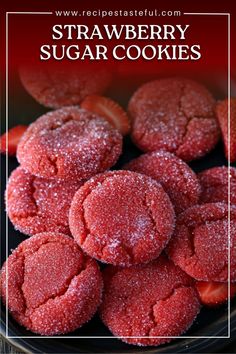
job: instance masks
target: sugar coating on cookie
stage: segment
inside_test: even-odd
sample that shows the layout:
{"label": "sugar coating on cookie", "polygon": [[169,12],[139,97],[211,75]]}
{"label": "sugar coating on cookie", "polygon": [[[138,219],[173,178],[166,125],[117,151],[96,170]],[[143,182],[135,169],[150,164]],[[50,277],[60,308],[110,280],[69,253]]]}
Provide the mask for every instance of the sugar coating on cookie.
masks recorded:
{"label": "sugar coating on cookie", "polygon": [[32,235],[43,232],[50,231],[60,232],[69,235],[70,233],[68,218],[69,210],[72,199],[75,193],[82,185],[84,181],[76,180],[72,180],[66,181],[54,179],[44,179],[32,175],[20,167],[19,167],[13,171],[8,182],[6,192],[6,209],[9,217],[16,229],[28,235]]}
{"label": "sugar coating on cookie", "polygon": [[[141,345],[159,345],[171,341],[170,336],[178,336],[185,332],[190,326],[199,312],[200,308],[198,297],[191,278],[164,256],[160,256],[158,259],[151,262],[146,265],[140,265],[127,268],[122,268],[109,266],[104,272],[104,288],[103,301],[99,310],[101,318],[104,323],[116,337],[121,337],[121,340],[130,344]],[[165,336],[168,338],[150,338],[156,336]]]}
{"label": "sugar coating on cookie", "polygon": [[[59,233],[44,233],[33,236],[21,243],[13,252],[3,266],[1,273],[1,294],[4,302],[6,303],[6,289],[8,286],[8,307],[10,312],[16,321],[33,332],[43,335],[56,335],[70,332],[80,327],[92,317],[101,301],[102,285],[102,278],[96,261],[84,255],[72,238]],[[8,281],[6,281],[6,270],[8,275]]]}
{"label": "sugar coating on cookie", "polygon": [[101,261],[116,265],[128,266],[133,264],[144,263],[156,258],[161,252],[171,237],[174,227],[174,210],[169,198],[159,183],[147,176],[133,172],[127,171],[115,171],[101,174],[92,178],[88,181],[78,190],[73,198],[69,214],[69,224],[71,232],[74,238],[85,252],[91,256]]}
{"label": "sugar coating on cookie", "polygon": [[[231,205],[230,222],[228,218],[228,205],[224,203],[209,203],[201,205],[193,206],[178,216],[175,231],[172,238],[167,247],[167,254],[174,263],[180,267],[187,273],[194,278],[198,280],[209,281],[217,281],[224,282],[228,280],[228,268],[229,246],[230,244],[230,275],[232,283],[236,281],[236,207]],[[230,229],[230,241],[229,238],[229,227]]]}
{"label": "sugar coating on cookie", "polygon": [[21,82],[26,90],[36,101],[49,108],[60,108],[64,106],[77,105],[88,95],[95,94],[101,94],[106,90],[110,83],[112,77],[111,72],[104,68],[97,68],[93,70],[93,68],[81,66],[82,67],[71,67],[57,69],[53,68],[45,68],[39,67],[35,68],[31,67],[27,67],[21,68],[20,73]]}
{"label": "sugar coating on cookie", "polygon": [[228,174],[230,177],[230,200],[232,204],[236,204],[236,168],[232,167],[228,168],[225,166],[221,166],[219,167],[214,167],[206,170],[198,174],[199,181],[202,187],[202,191],[200,199],[201,203],[218,202],[223,202],[228,203]]}
{"label": "sugar coating on cookie", "polygon": [[156,151],[156,152],[144,154],[125,165],[124,169],[142,173],[154,179],[162,185],[164,189],[168,194],[175,208],[176,213],[180,213],[189,207],[198,203],[201,189],[196,175],[190,167],[183,161],[171,153],[163,151]]}
{"label": "sugar coating on cookie", "polygon": [[177,156],[186,161],[190,161],[205,155],[215,146],[220,137],[220,130],[214,113],[215,101],[212,96],[205,87],[196,82],[187,79],[173,78],[149,82],[140,87],[132,96],[128,107],[130,115],[133,121],[132,126],[132,138],[136,145],[143,151],[153,151],[162,149],[170,152],[174,152]]}
{"label": "sugar coating on cookie", "polygon": [[117,161],[122,149],[122,135],[105,120],[93,114],[74,106],[50,112],[42,116],[29,126],[18,145],[17,153],[17,157],[23,168],[34,175],[45,178],[78,179],[85,179],[89,178],[97,173],[102,172],[109,168]]}

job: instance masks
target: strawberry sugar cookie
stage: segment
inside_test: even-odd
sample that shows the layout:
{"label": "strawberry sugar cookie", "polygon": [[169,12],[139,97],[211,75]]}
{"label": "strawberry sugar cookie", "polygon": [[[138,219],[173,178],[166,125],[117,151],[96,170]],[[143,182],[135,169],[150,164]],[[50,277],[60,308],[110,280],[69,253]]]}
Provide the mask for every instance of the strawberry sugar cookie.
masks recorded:
{"label": "strawberry sugar cookie", "polygon": [[15,228],[28,235],[32,235],[47,231],[52,231],[59,232],[70,235],[68,217],[70,205],[75,192],[82,186],[83,182],[75,180],[66,181],[54,179],[45,179],[34,176],[24,170],[20,166],[12,172],[7,185],[6,195],[7,213]]}
{"label": "strawberry sugar cookie", "polygon": [[[222,134],[223,138],[225,154],[226,157],[231,163],[236,162],[236,98],[230,98],[229,100],[227,99],[217,102],[216,109],[216,113]],[[230,135],[229,133],[228,124],[230,121]],[[229,138],[229,134],[230,136],[230,141]]]}
{"label": "strawberry sugar cookie", "polygon": [[196,82],[186,79],[174,78],[158,80],[146,83],[135,92],[130,100],[128,109],[132,120],[132,137],[134,142],[141,150],[146,151],[164,150],[175,153],[177,156],[186,161],[190,161],[201,157],[213,149],[220,137],[220,130],[216,119],[214,110],[215,106],[215,101],[212,96],[205,87]]}
{"label": "strawberry sugar cookie", "polygon": [[228,247],[229,243],[228,234],[228,229],[230,226],[230,275],[232,283],[236,281],[236,207],[231,205],[230,223],[228,219],[228,205],[224,203],[209,203],[201,205],[193,206],[178,216],[175,231],[172,238],[167,247],[167,254],[171,260],[188,274],[197,280],[223,282],[228,281]]}
{"label": "strawberry sugar cookie", "polygon": [[42,116],[29,126],[21,139],[17,149],[17,158],[23,168],[34,175],[45,178],[78,179],[85,179],[89,178],[97,173],[102,172],[109,168],[117,161],[122,149],[122,138],[121,134],[102,118],[79,108],[80,107],[73,106],[50,112]]}
{"label": "strawberry sugar cookie", "polygon": [[[171,336],[178,336],[185,332],[190,326],[196,317],[200,310],[199,300],[191,278],[178,267],[176,266],[164,256],[160,256],[158,259],[151,262],[146,265],[138,265],[127,268],[123,268],[108,266],[104,272],[104,287],[103,302],[99,309],[101,318],[104,323],[116,337],[122,337],[121,340],[130,344],[141,345],[158,345],[172,341]],[[152,338],[158,336],[163,336],[167,338]]]}
{"label": "strawberry sugar cookie", "polygon": [[145,263],[159,256],[159,255],[171,237],[174,227],[174,210],[169,198],[159,183],[147,176],[128,171],[115,171],[98,175],[92,178],[88,181],[78,190],[74,196],[69,213],[69,224],[72,235],[84,251],[89,255],[101,261],[116,265],[127,266],[140,263]]}
{"label": "strawberry sugar cookie", "polygon": [[[198,174],[199,181],[201,185],[202,189],[201,198],[200,196],[201,203],[218,202],[223,202],[228,203],[228,169],[225,165],[220,167],[214,167],[206,170]],[[236,204],[236,168],[230,167],[229,171],[230,179],[230,200],[232,204]]]}
{"label": "strawberry sugar cookie", "polygon": [[36,101],[45,106],[51,108],[60,108],[64,106],[77,105],[88,95],[95,94],[102,94],[108,87],[111,81],[111,74],[107,69],[99,67],[96,68],[81,66],[82,67],[74,66],[59,69],[54,67],[48,68],[36,67],[38,68],[28,67],[21,68],[20,73],[21,82],[26,90]]}
{"label": "strawberry sugar cookie", "polygon": [[198,203],[201,188],[196,175],[186,163],[171,153],[163,151],[156,151],[156,152],[144,154],[125,165],[124,169],[142,173],[154,179],[162,185],[164,189],[168,194],[175,208],[176,213],[180,213],[189,207]]}
{"label": "strawberry sugar cookie", "polygon": [[[92,317],[101,301],[102,288],[103,284],[101,275],[96,261],[84,255],[72,238],[59,233],[43,233],[34,236],[22,242],[13,252],[3,266],[1,273],[1,293],[4,303],[6,303],[6,288],[8,283],[8,306],[10,312],[16,321],[33,332],[43,335],[57,335],[70,332],[80,327]],[[6,265],[8,268],[8,281],[6,283]]]}

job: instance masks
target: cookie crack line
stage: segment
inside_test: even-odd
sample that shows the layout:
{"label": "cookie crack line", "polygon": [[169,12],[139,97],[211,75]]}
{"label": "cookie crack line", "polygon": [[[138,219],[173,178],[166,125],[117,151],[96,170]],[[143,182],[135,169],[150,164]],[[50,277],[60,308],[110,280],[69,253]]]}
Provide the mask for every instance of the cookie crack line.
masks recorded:
{"label": "cookie crack line", "polygon": [[188,122],[185,127],[185,131],[182,137],[182,141],[180,145],[178,147],[176,151],[177,155],[178,153],[180,148],[185,144],[187,135],[188,135],[189,131],[189,126],[194,119],[203,119],[214,120],[214,117],[210,117],[208,118],[206,117],[194,116],[189,119],[188,118]]}
{"label": "cookie crack line", "polygon": [[[40,231],[40,233],[45,232],[51,231],[49,231],[47,221],[48,223],[49,218],[40,214],[40,209],[39,212],[36,214],[29,215],[25,216],[19,216],[14,214],[14,218],[18,221],[25,220],[32,218],[36,219],[39,218],[41,223],[40,225],[43,229],[45,231]],[[56,222],[53,218],[53,225],[60,228],[68,228],[69,230],[69,225],[63,224],[59,222]],[[22,227],[14,226],[16,230],[20,230],[21,228]],[[31,227],[30,227],[31,229],[33,228]],[[51,232],[53,231],[52,229]],[[39,233],[38,231],[37,233]]]}
{"label": "cookie crack line", "polygon": [[193,288],[189,285],[187,285],[179,284],[174,287],[167,296],[161,299],[157,300],[153,303],[150,306],[150,310],[148,315],[150,319],[153,323],[153,326],[150,326],[150,327],[145,335],[146,336],[150,336],[152,330],[158,326],[159,324],[155,317],[154,310],[154,308],[159,302],[168,300],[175,294],[176,290],[180,289]]}
{"label": "cookie crack line", "polygon": [[84,228],[85,233],[84,237],[81,237],[80,241],[80,245],[83,246],[86,241],[88,237],[88,236],[92,236],[93,235],[90,230],[88,223],[85,217],[85,211],[84,202],[86,199],[91,193],[89,193],[81,204],[81,209],[82,209],[81,213],[81,217]]}
{"label": "cookie crack line", "polygon": [[31,198],[35,206],[36,210],[35,216],[36,215],[37,215],[39,210],[38,207],[36,197],[35,199],[36,188],[34,184],[36,177],[33,177],[31,185]]}
{"label": "cookie crack line", "polygon": [[69,114],[69,115],[64,118],[63,119],[61,122],[55,122],[54,125],[52,125],[49,129],[49,131],[53,131],[58,130],[65,126],[67,124],[71,122],[72,121],[76,121],[73,117],[73,116]]}
{"label": "cookie crack line", "polygon": [[[33,211],[24,216],[20,216],[13,211],[12,214],[15,219],[19,221],[24,220],[26,220],[30,218],[37,218],[37,217],[45,221],[46,223],[48,220],[49,219],[42,214],[41,213],[40,215],[41,211],[37,203],[37,201],[35,197],[35,194],[37,190],[35,186],[34,185],[35,179],[38,177],[33,176],[30,185],[31,194],[30,192],[30,198],[35,207],[36,211],[34,213]],[[69,225],[66,225],[59,222],[56,222],[54,219],[54,224],[59,227],[68,227],[69,229]],[[44,230],[47,231],[47,228],[43,222],[42,221],[41,226],[44,226]],[[7,204],[7,199],[11,199],[10,198],[6,198],[6,206]],[[15,228],[18,229],[20,228]]]}
{"label": "cookie crack line", "polygon": [[[56,177],[58,173],[57,161],[57,157],[52,158],[49,156],[47,154],[42,156],[42,154],[40,155],[39,153],[38,165],[42,165],[40,164],[46,159],[48,163],[53,169],[54,170],[52,174],[52,172],[49,172],[49,175],[51,176],[44,176],[43,179],[44,178],[48,179]],[[43,178],[36,172],[34,173],[36,177]],[[27,141],[29,141],[29,137],[28,139]],[[27,142],[26,143],[25,145],[27,145]]]}
{"label": "cookie crack line", "polygon": [[[86,259],[83,263],[82,266],[77,273],[73,275],[67,279],[63,288],[61,291],[54,295],[53,295],[46,299],[36,307],[34,308],[29,308],[27,305],[27,301],[24,294],[23,288],[24,284],[25,272],[25,256],[22,251],[23,263],[23,270],[24,268],[23,277],[23,282],[20,287],[19,289],[22,295],[25,307],[24,317],[27,318],[32,324],[31,317],[35,311],[39,309],[41,306],[45,305],[48,301],[53,300],[56,298],[59,298],[65,295],[74,279],[79,276],[86,270],[87,263]],[[38,250],[44,245],[48,243],[45,243],[39,247],[34,253],[38,252]],[[56,242],[47,242],[50,243],[58,243]],[[27,312],[31,312],[28,315]]]}
{"label": "cookie crack line", "polygon": [[[39,211],[36,199],[34,195],[36,191],[36,189],[34,185],[34,182],[36,178],[35,176],[32,176],[32,179],[30,183],[30,199],[33,204],[34,204],[36,211],[30,211],[30,213],[26,216],[20,216],[15,213],[15,211],[12,212],[13,217],[17,219],[18,220],[27,219],[25,218],[33,217],[37,216]],[[6,196],[6,209],[8,209],[8,200],[11,199],[12,193],[11,194],[11,195]]]}
{"label": "cookie crack line", "polygon": [[[195,257],[197,261],[201,261],[200,260],[196,253],[195,248],[194,237],[195,239],[195,230],[199,227],[205,226],[209,221],[208,220],[205,222],[203,222],[194,226],[190,227],[192,226],[184,225],[187,226],[188,234],[188,239],[190,243],[191,247],[191,252],[192,252],[190,257],[193,258]],[[210,220],[210,222],[214,222],[227,220],[227,216],[224,216],[224,217],[216,219],[217,220]],[[189,258],[188,256],[187,258]]]}
{"label": "cookie crack line", "polygon": [[[191,265],[192,263],[197,264],[208,277],[211,278],[211,272],[209,273],[202,264],[202,259],[200,258],[199,257],[196,252],[194,238],[195,240],[195,235],[194,230],[195,232],[196,227],[190,227],[192,228],[188,228],[188,239],[190,243],[191,247],[191,255],[189,256],[185,256],[184,258],[186,262],[187,260],[187,266]],[[228,269],[228,264],[226,263],[219,269],[216,275],[216,276],[220,276],[221,273],[225,271],[225,269]],[[223,217],[225,218],[220,218],[216,220],[213,220],[213,222],[216,221],[227,220],[227,216]],[[196,226],[199,227],[206,225],[205,224],[207,223],[202,223],[198,225]]]}
{"label": "cookie crack line", "polygon": [[[82,212],[81,217],[82,215],[82,221],[85,228],[86,235],[84,239],[80,241],[81,246],[83,246],[88,236],[96,237],[90,230],[87,222],[85,216],[84,206],[82,203]],[[133,261],[135,257],[131,250],[128,246],[123,243],[122,245],[122,249],[123,248],[130,259],[131,263]],[[100,249],[99,253],[101,258],[103,259],[104,255],[104,250],[107,248],[109,248],[109,242],[108,244],[104,244]],[[92,191],[86,196],[85,200],[89,195],[90,195]]]}
{"label": "cookie crack line", "polygon": [[55,156],[53,157],[47,156],[47,158],[50,164],[53,168],[54,170],[53,175],[56,176],[58,175],[58,170],[59,172],[57,164],[57,157]]}
{"label": "cookie crack line", "polygon": [[[25,315],[27,310],[28,310],[27,304],[27,300],[26,299],[22,288],[24,283],[25,273],[25,256],[23,252],[21,251],[20,253],[22,258],[23,276],[23,283],[19,286],[19,290],[21,294],[23,300],[24,306],[24,314],[25,318],[27,316]],[[30,317],[29,320],[30,324],[32,324]]]}
{"label": "cookie crack line", "polygon": [[185,126],[185,131],[183,135],[182,136],[181,143],[178,147],[176,151],[177,154],[179,149],[182,145],[186,144],[185,143],[187,134],[188,134],[189,130],[189,126],[192,120],[193,121],[195,119],[214,119],[214,116],[212,116],[206,117],[202,115],[198,116],[200,115],[187,116],[184,111],[182,101],[185,95],[186,85],[187,84],[183,84],[181,88],[181,93],[180,98],[178,104],[178,109],[181,114],[187,119],[187,123]]}
{"label": "cookie crack line", "polygon": [[195,228],[193,227],[188,229],[188,239],[190,243],[191,249],[191,256],[189,257],[193,258],[191,257],[196,257],[198,262],[199,260],[199,259],[196,253],[195,246]]}
{"label": "cookie crack line", "polygon": [[[109,176],[105,176],[103,180],[98,183],[84,198],[81,204],[82,210],[81,216],[82,220],[85,230],[86,235],[80,242],[81,246],[83,246],[88,236],[96,236],[91,233],[90,228],[87,221],[86,222],[84,203],[91,193],[95,190],[97,186],[101,187],[102,183],[107,179],[110,177]],[[135,261],[135,255],[131,248],[127,245],[125,241],[123,241],[122,246],[123,250],[125,251],[129,258],[131,262]],[[156,226],[151,210],[145,200],[144,199],[143,203],[146,209],[147,210],[154,228],[154,232],[158,233],[160,236],[160,232],[156,229]],[[101,257],[103,257],[104,249],[108,247],[109,249],[109,242],[108,244],[104,244],[99,253],[100,253]]]}
{"label": "cookie crack line", "polygon": [[[132,250],[129,246],[124,243],[126,242],[122,242],[120,245],[121,249],[125,251],[126,255],[128,255],[129,259],[129,262],[130,264],[135,263],[135,255]],[[100,253],[101,251],[101,256],[103,259],[104,251],[107,247],[109,249],[110,244],[106,244],[101,248]],[[106,262],[105,260],[102,261]],[[108,264],[108,261],[107,262]]]}
{"label": "cookie crack line", "polygon": [[81,237],[80,244],[82,247],[83,245],[86,240],[86,239],[89,235],[93,235],[90,230],[88,223],[85,217],[85,209],[84,204],[86,200],[98,186],[100,187],[104,181],[108,178],[107,176],[103,176],[103,178],[100,182],[100,179],[93,188],[91,186],[90,188],[86,195],[84,197],[81,203],[82,212],[81,213],[82,222],[84,226],[86,236],[82,238]]}
{"label": "cookie crack line", "polygon": [[153,230],[155,234],[156,232],[160,238],[161,234],[159,230],[158,231],[157,227],[152,211],[151,207],[147,200],[147,194],[146,192],[143,200],[143,205],[145,208],[147,212],[153,226]]}
{"label": "cookie crack line", "polygon": [[[187,227],[187,228],[191,228],[196,229],[194,228],[205,226],[205,225],[210,223],[212,222],[223,221],[228,220],[228,215],[223,215],[222,217],[214,218],[214,216],[209,220],[202,221],[192,226],[188,225],[187,221],[186,223],[184,222],[185,223],[180,223],[180,226],[183,225]],[[217,203],[212,203],[215,204]]]}
{"label": "cookie crack line", "polygon": [[31,312],[30,317],[34,312],[34,311],[39,309],[40,307],[46,305],[48,301],[53,300],[57,298],[59,298],[65,295],[67,292],[71,284],[75,278],[79,276],[86,270],[86,266],[84,264],[83,266],[78,273],[68,278],[66,282],[65,281],[64,289],[63,289],[57,294],[51,296],[43,302],[36,307],[37,308],[30,309]]}
{"label": "cookie crack line", "polygon": [[185,138],[188,132],[188,125],[192,118],[188,119],[190,118],[185,114],[182,104],[182,100],[184,96],[185,92],[185,89],[186,85],[184,84],[181,85],[180,93],[180,97],[177,104],[178,110],[179,114],[180,113],[186,118],[187,122],[187,123],[184,128],[185,129],[184,133],[183,133],[181,138],[181,142],[176,149],[176,153],[178,151],[179,147],[181,147],[184,143]]}
{"label": "cookie crack line", "polygon": [[53,88],[53,81],[51,76],[48,70],[46,70],[45,69],[44,74],[46,77],[46,78],[45,82],[49,84],[41,88],[40,93],[40,95],[43,95],[48,89],[50,93],[51,89],[52,86]]}

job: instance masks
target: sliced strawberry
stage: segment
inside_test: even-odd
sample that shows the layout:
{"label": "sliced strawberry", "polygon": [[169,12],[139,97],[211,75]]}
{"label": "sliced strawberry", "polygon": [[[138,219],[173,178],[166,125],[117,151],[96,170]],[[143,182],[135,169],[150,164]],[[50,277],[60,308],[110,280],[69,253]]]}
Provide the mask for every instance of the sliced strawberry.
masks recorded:
{"label": "sliced strawberry", "polygon": [[95,95],[90,95],[85,98],[81,104],[81,107],[87,110],[97,114],[102,117],[103,117],[108,121],[124,135],[128,134],[130,128],[130,124],[129,119],[126,113],[120,105],[114,101],[109,98],[101,96]]}
{"label": "sliced strawberry", "polygon": [[231,162],[235,162],[236,160],[236,98],[231,98],[230,101],[230,155],[229,157],[228,144],[228,135],[229,137],[228,128],[228,99],[223,100],[218,102],[216,108],[216,112],[222,133],[223,137],[225,152],[226,158]]}
{"label": "sliced strawberry", "polygon": [[[17,146],[24,132],[26,131],[27,127],[28,126],[18,125],[9,130],[8,133],[8,155],[14,156],[16,153]],[[7,132],[0,137],[0,152],[6,154],[7,152],[6,140],[7,138]]]}
{"label": "sliced strawberry", "polygon": [[[213,306],[221,304],[227,301],[228,297],[228,283],[215,282],[211,282],[197,281],[195,285],[198,291],[202,304],[210,306]],[[231,283],[230,290],[230,297],[232,298],[236,293],[236,284]]]}

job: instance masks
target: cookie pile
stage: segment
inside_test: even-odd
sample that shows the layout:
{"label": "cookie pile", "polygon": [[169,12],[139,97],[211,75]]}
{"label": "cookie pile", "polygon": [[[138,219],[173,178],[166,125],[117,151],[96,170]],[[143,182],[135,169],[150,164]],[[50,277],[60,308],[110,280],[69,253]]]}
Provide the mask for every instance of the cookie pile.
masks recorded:
{"label": "cookie pile", "polygon": [[[12,252],[1,271],[1,293],[4,303],[8,297],[8,308],[15,320],[31,331],[43,335],[58,335],[74,331],[90,320],[98,309],[102,321],[114,335],[128,343],[138,345],[157,345],[171,341],[172,337],[181,335],[189,328],[200,311],[201,303],[216,305],[227,300],[228,262],[228,252],[231,251],[230,272],[231,283],[236,282],[236,169],[231,166],[231,210],[228,212],[228,171],[226,167],[214,167],[196,175],[186,162],[203,156],[213,149],[220,137],[220,130],[215,113],[215,101],[204,86],[186,79],[163,79],[148,83],[139,88],[130,99],[128,113],[131,119],[131,136],[134,143],[145,153],[123,166],[121,170],[108,171],[115,164],[122,152],[122,134],[128,133],[130,124],[126,113],[112,100],[94,95],[86,97],[80,106],[61,106],[81,102],[73,90],[72,101],[63,96],[68,87],[64,85],[59,97],[55,87],[36,92],[43,80],[32,86],[29,78],[24,76],[23,80],[29,92],[42,103],[55,108],[63,107],[41,116],[26,129],[17,146],[17,158],[20,164],[12,173],[7,184],[6,197],[6,208],[8,216],[16,229],[31,237],[24,241]],[[106,264],[101,272],[98,262]],[[231,241],[227,241],[229,228],[231,232]],[[236,288],[232,285],[232,295]]]}

